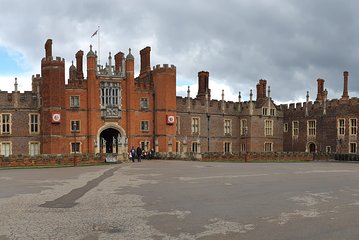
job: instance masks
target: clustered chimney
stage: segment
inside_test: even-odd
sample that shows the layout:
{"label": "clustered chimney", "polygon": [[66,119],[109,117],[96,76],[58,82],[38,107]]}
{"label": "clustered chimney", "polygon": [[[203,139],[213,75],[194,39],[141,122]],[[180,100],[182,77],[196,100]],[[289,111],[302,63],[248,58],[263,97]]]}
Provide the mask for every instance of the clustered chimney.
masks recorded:
{"label": "clustered chimney", "polygon": [[210,94],[211,90],[209,88],[209,72],[207,71],[200,71],[202,72],[198,72],[198,93],[196,97],[199,99],[205,99],[207,93],[208,99],[211,99],[211,95]]}
{"label": "clustered chimney", "polygon": [[324,84],[325,80],[323,79],[317,79],[317,84],[318,88],[317,86],[318,89],[316,101],[323,101],[324,99],[324,94],[325,96],[324,89]]}
{"label": "clustered chimney", "polygon": [[148,45],[147,47],[141,50],[140,53],[141,63],[140,70],[140,74],[146,73],[151,71],[150,63],[150,53],[151,49]]}
{"label": "clustered chimney", "polygon": [[77,73],[77,77],[78,79],[82,79],[84,78],[83,69],[83,58],[84,52],[81,50],[79,50],[76,54],[76,63]]}
{"label": "clustered chimney", "polygon": [[257,91],[257,100],[264,99],[267,97],[266,94],[266,90],[267,80],[261,79],[260,79],[258,84],[256,85]]}
{"label": "clustered chimney", "polygon": [[124,54],[125,53],[119,52],[114,56],[115,60],[115,72],[119,72],[123,71],[122,66],[122,62],[124,58]]}

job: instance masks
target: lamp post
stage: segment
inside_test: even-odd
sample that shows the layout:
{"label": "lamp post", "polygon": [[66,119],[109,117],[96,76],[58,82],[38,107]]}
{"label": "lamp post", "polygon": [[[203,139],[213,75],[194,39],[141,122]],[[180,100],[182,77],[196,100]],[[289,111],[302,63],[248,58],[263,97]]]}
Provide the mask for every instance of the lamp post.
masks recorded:
{"label": "lamp post", "polygon": [[245,142],[245,162],[247,162],[248,149],[247,142],[248,129],[247,125],[245,128],[244,126],[244,130]]}
{"label": "lamp post", "polygon": [[76,154],[77,148],[76,137],[77,125],[76,120],[73,124],[74,141],[74,159],[73,163],[75,167],[76,165]]}

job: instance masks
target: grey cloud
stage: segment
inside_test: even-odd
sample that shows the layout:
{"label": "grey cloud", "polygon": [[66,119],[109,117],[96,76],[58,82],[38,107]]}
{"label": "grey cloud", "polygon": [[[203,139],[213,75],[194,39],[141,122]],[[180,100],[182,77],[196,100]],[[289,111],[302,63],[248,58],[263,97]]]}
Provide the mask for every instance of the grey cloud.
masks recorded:
{"label": "grey cloud", "polygon": [[[101,25],[101,56],[104,61],[108,51],[127,51],[128,47],[132,47],[138,64],[138,51],[148,45],[152,46],[152,65],[159,63],[171,63],[176,65],[178,73],[186,82],[196,81],[198,71],[205,70],[210,71],[210,78],[231,85],[234,92],[242,91],[244,97],[248,97],[249,88],[254,88],[259,78],[265,78],[270,82],[273,99],[280,101],[291,101],[305,97],[306,91],[310,90],[311,100],[316,96],[316,78],[324,78],[331,98],[339,97],[342,90],[342,71],[348,70],[351,78],[349,84],[351,92],[359,92],[359,82],[354,80],[359,77],[358,30],[359,21],[356,11],[359,5],[356,1],[348,0],[344,2],[331,0],[303,1],[266,0],[256,1],[245,0],[219,1],[212,0],[202,1],[147,1],[143,0],[125,1],[51,1],[1,1],[0,24],[3,34],[0,38],[0,44],[22,53],[29,64],[38,65],[43,53],[43,44],[47,38],[54,38],[54,53],[63,57],[70,63],[78,49],[88,51],[88,44],[96,44],[96,40],[89,37]],[[7,19],[11,19],[11,25],[5,23]]]}

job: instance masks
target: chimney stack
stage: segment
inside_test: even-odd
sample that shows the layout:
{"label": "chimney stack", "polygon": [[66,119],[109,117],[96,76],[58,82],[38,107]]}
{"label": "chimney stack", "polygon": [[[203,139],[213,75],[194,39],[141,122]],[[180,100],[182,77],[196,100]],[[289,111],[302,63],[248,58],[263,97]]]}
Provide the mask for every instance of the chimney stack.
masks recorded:
{"label": "chimney stack", "polygon": [[348,79],[349,75],[348,71],[344,71],[343,73],[344,81],[344,85],[343,94],[341,98],[341,100],[347,100],[349,99],[348,90]]}
{"label": "chimney stack", "polygon": [[324,84],[325,80],[323,79],[317,79],[317,85],[318,91],[316,101],[322,101],[324,98]]}
{"label": "chimney stack", "polygon": [[140,74],[146,73],[151,71],[150,63],[150,54],[151,48],[148,46],[146,47],[140,51],[141,64],[140,69]]}
{"label": "chimney stack", "polygon": [[208,81],[209,83],[209,72],[207,71],[200,71],[202,72],[198,72],[198,93],[196,97],[199,99],[205,99],[205,96],[207,92],[208,98],[209,100],[211,97],[209,86]]}
{"label": "chimney stack", "polygon": [[84,78],[83,69],[83,58],[84,52],[81,50],[79,50],[76,54],[76,63],[77,73],[77,77],[78,79],[82,79]]}
{"label": "chimney stack", "polygon": [[48,39],[45,44],[45,57],[46,59],[51,58],[52,58],[52,39]]}

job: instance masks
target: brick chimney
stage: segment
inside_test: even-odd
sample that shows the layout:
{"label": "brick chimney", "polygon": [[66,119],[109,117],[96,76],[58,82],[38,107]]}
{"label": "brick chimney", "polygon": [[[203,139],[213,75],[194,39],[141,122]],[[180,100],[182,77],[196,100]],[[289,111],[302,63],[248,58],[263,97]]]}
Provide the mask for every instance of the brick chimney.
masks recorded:
{"label": "brick chimney", "polygon": [[198,72],[198,93],[196,97],[199,99],[205,99],[207,92],[208,99],[211,99],[211,95],[210,94],[211,90],[209,88],[209,72],[207,71],[200,71],[202,72]]}
{"label": "brick chimney", "polygon": [[52,39],[48,39],[45,44],[45,58],[47,59],[52,57]]}
{"label": "brick chimney", "polygon": [[84,52],[81,50],[79,50],[76,54],[76,63],[77,73],[77,77],[78,79],[82,79],[84,78],[83,69],[83,58]]}
{"label": "brick chimney", "polygon": [[141,64],[140,69],[140,74],[146,73],[150,71],[151,70],[150,63],[150,54],[151,48],[148,46],[146,47],[140,51]]}
{"label": "brick chimney", "polygon": [[343,73],[344,81],[343,96],[342,94],[341,100],[347,100],[349,99],[348,90],[348,79],[349,75],[348,71],[344,71]]}
{"label": "brick chimney", "polygon": [[324,84],[325,80],[323,79],[317,79],[317,85],[318,91],[316,101],[323,101],[324,99]]}
{"label": "brick chimney", "polygon": [[260,79],[258,84],[256,85],[257,89],[257,95],[256,93],[257,100],[266,98],[266,89],[267,81],[263,79]]}

